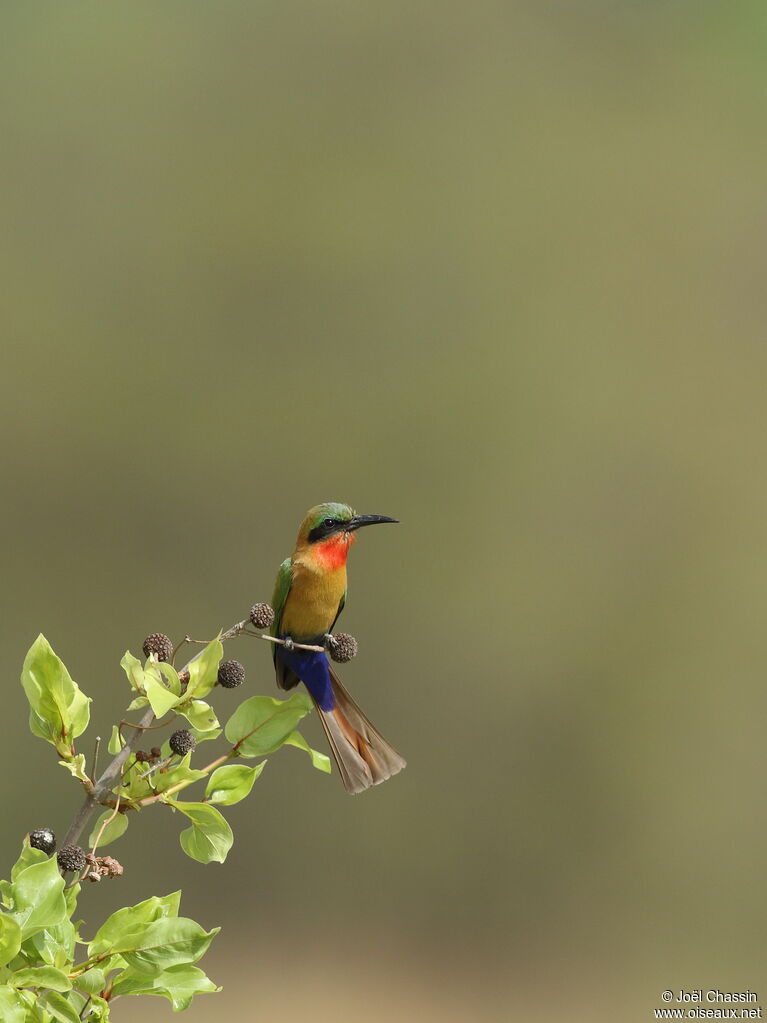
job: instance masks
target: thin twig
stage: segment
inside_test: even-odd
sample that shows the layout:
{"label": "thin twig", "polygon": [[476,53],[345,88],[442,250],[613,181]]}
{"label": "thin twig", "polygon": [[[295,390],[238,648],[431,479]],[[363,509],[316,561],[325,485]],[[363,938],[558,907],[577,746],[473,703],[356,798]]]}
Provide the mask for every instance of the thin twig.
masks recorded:
{"label": "thin twig", "polygon": [[91,773],[90,777],[94,780],[97,776],[97,768],[100,749],[101,741],[101,736],[97,736],[95,740]]}
{"label": "thin twig", "polygon": [[253,638],[258,638],[276,644],[288,647],[290,649],[298,649],[316,652],[325,652],[325,647],[317,645],[300,643],[292,640],[288,643],[285,639],[269,635],[270,634],[252,632],[246,629],[242,633]]}
{"label": "thin twig", "polygon": [[112,813],[102,824],[91,849],[91,855],[95,857],[95,852],[101,839],[103,833],[106,828],[115,818],[119,811],[120,803],[120,794],[118,793],[116,797],[115,807]]}

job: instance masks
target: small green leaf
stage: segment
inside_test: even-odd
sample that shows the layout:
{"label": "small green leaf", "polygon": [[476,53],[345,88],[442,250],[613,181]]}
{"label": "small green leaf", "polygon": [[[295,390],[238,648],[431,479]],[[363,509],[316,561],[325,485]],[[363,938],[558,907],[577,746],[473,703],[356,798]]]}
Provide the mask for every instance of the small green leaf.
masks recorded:
{"label": "small green leaf", "polygon": [[20,950],[21,942],[21,929],[18,923],[8,914],[2,913],[0,916],[0,966],[4,966],[13,960]]}
{"label": "small green leaf", "polygon": [[86,762],[85,754],[78,754],[67,760],[60,760],[59,764],[64,767],[76,778],[81,781],[87,781],[89,780],[85,770]]}
{"label": "small green leaf", "polygon": [[250,757],[264,755],[279,748],[293,731],[298,721],[311,711],[313,705],[309,695],[298,692],[284,702],[270,697],[254,696],[242,703],[225,725],[225,737],[236,747],[240,756]]}
{"label": "small green leaf", "polygon": [[[40,930],[23,942],[21,951],[30,962],[42,962],[60,969],[64,968],[73,961],[77,933],[70,919],[65,919],[60,924]],[[74,887],[65,893],[65,898],[78,887]]]}
{"label": "small green leaf", "polygon": [[201,698],[205,697],[216,684],[219,664],[223,656],[223,647],[218,637],[209,643],[195,660],[190,663],[189,668],[190,679],[187,685],[186,695]]}
{"label": "small green leaf", "polygon": [[316,769],[325,773],[331,773],[331,762],[328,756],[310,747],[300,732],[294,730],[285,740],[285,745],[290,745],[301,749],[305,751],[309,754],[312,764]]}
{"label": "small green leaf", "polygon": [[193,699],[178,705],[176,709],[178,713],[185,716],[194,729],[204,733],[220,727],[215,713],[207,702],[199,699]]}
{"label": "small green leaf", "polygon": [[174,1011],[180,1011],[188,1008],[194,995],[202,993],[213,993],[221,990],[197,967],[187,964],[181,964],[164,970],[158,974],[154,975],[128,970],[117,976],[113,989],[113,996],[128,995],[160,995],[168,998],[171,1002]]}
{"label": "small green leaf", "polygon": [[33,733],[52,743],[62,757],[70,758],[72,740],[84,732],[89,720],[89,700],[71,678],[63,663],[53,650],[44,636],[40,635],[30,649],[26,657],[22,671],[21,681],[30,705],[30,727]]}
{"label": "small green leaf", "polygon": [[[87,1014],[84,1018],[87,1023],[107,1023],[110,1019],[110,1003],[97,994],[91,994],[90,999],[87,1003]],[[69,997],[73,1001],[77,1012],[81,1015],[86,1005],[86,1001],[84,997],[78,996],[76,992],[72,992]]]}
{"label": "small green leaf", "polygon": [[233,805],[247,796],[251,790],[255,781],[260,775],[266,763],[265,760],[253,768],[243,765],[225,765],[215,770],[208,781],[205,795],[210,804]]}
{"label": "small green leaf", "polygon": [[136,696],[131,702],[128,706],[127,709],[128,712],[139,709],[141,709],[149,705],[148,699],[144,696]]}
{"label": "small green leaf", "polygon": [[75,983],[78,988],[92,994],[100,992],[104,987],[106,982],[104,970],[98,968],[91,968],[84,973],[77,977]]}
{"label": "small green leaf", "polygon": [[67,909],[63,892],[64,880],[58,870],[56,857],[33,864],[20,872],[12,886],[12,896],[14,904],[13,916],[21,927],[24,938],[44,928],[50,928],[66,919]]}
{"label": "small green leaf", "polygon": [[110,754],[115,755],[120,752],[125,743],[121,736],[118,725],[113,725],[112,727],[111,736],[107,747]]}
{"label": "small green leaf", "polygon": [[2,900],[2,905],[7,909],[11,910],[13,907],[12,884],[6,880],[0,880],[0,897]]}
{"label": "small green leaf", "polygon": [[170,689],[161,677],[156,664],[148,664],[144,674],[144,684],[146,695],[154,713],[158,719],[164,716],[171,708],[175,707],[179,700],[179,696]]}
{"label": "small green leaf", "polygon": [[178,697],[181,693],[181,684],[179,676],[174,667],[168,663],[164,662],[157,662],[150,659],[146,661],[145,670],[145,675],[150,674],[157,678],[160,683],[168,687]]}
{"label": "small green leaf", "polygon": [[20,969],[12,973],[7,982],[14,987],[36,987],[47,988],[55,991],[64,992],[71,990],[72,983],[64,972],[51,966],[39,966]]}
{"label": "small green leaf", "polygon": [[124,907],[116,911],[103,923],[88,946],[88,957],[102,954],[116,947],[121,937],[150,923],[162,918],[175,918],[178,914],[181,892],[177,891],[164,897],[152,897],[131,907]]}
{"label": "small green leaf", "polygon": [[191,752],[186,754],[178,764],[165,772],[159,771],[155,772],[152,777],[152,784],[157,793],[163,792],[180,783],[190,784],[206,776],[206,772],[190,768]]}
{"label": "small green leaf", "polygon": [[144,670],[141,663],[130,651],[126,651],[120,663],[127,676],[132,688],[138,693],[142,694],[144,690]]}
{"label": "small green leaf", "polygon": [[201,731],[195,728],[191,728],[190,730],[196,739],[198,744],[204,741],[209,741],[214,740],[222,734],[222,730],[219,726],[210,731]]}
{"label": "small green leaf", "polygon": [[193,802],[179,802],[169,799],[168,803],[191,820],[192,826],[181,833],[180,840],[182,848],[188,856],[203,863],[208,863],[213,861],[223,863],[233,843],[233,834],[227,821],[215,807],[209,804]]}
{"label": "small green leaf", "polygon": [[[105,828],[98,842],[99,849],[120,837],[127,829],[129,824],[128,815],[118,812]],[[95,844],[101,828],[105,821],[112,817],[113,811],[110,808],[100,815],[93,828],[89,836],[88,845],[92,848]]]}
{"label": "small green leaf", "polygon": [[41,863],[49,858],[43,851],[30,846],[29,835],[23,839],[22,850],[18,859],[11,869],[11,881],[15,882],[18,875],[28,867],[35,863]]}
{"label": "small green leaf", "polygon": [[49,1013],[60,1023],[81,1023],[79,1015],[74,1008],[63,995],[53,991],[49,991],[41,997],[40,1002]]}
{"label": "small green leaf", "polygon": [[131,968],[140,972],[153,974],[182,963],[194,963],[205,954],[213,938],[221,928],[214,928],[208,933],[192,919],[175,917],[160,919],[122,937],[118,942],[119,948],[115,949]]}
{"label": "small green leaf", "polygon": [[0,988],[0,1019],[5,1023],[26,1023],[28,1018],[25,1003],[20,993],[8,985],[2,985]]}

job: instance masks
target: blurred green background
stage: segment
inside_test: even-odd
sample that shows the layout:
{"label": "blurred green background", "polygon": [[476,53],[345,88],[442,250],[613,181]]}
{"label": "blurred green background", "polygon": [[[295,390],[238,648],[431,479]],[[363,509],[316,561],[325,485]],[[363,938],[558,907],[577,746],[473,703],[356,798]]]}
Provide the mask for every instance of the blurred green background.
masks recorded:
{"label": "blurred green background", "polygon": [[[765,984],[765,613],[765,232],[765,5],[611,0],[450,3],[29,3],[4,5],[0,18],[2,363],[4,602],[0,640],[6,680],[2,854],[6,874],[25,830],[48,823],[63,835],[80,795],[49,749],[29,736],[18,674],[27,647],[42,629],[95,704],[83,750],[120,715],[128,691],[117,662],[151,631],[209,636],[270,595],[274,575],[308,506],[329,499],[400,518],[401,526],[364,533],[350,560],[351,597],[342,622],[362,648],[342,676],[374,721],[410,761],[404,775],[354,800],[291,749],[274,756],[250,800],[230,810],[237,841],[224,867],[192,864],[178,848],[179,820],[159,811],[136,820],[114,851],[127,866],[124,880],[91,887],[80,901],[86,935],[114,907],[183,886],[183,911],[223,931],[205,963],[225,992],[198,1000],[185,1018],[192,1023],[247,1013],[251,1019],[598,1021],[648,1020],[666,986],[758,990]],[[218,693],[220,718],[251,692],[274,692],[265,645],[241,639],[229,651],[248,665],[248,691]],[[165,1001],[117,1002],[116,1020],[170,1018]]]}

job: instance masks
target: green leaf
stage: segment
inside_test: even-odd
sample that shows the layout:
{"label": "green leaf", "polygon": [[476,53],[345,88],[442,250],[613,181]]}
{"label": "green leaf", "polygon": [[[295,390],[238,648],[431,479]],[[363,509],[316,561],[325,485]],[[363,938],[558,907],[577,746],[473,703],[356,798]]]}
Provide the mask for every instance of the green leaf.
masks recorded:
{"label": "green leaf", "polygon": [[14,987],[36,987],[47,988],[55,991],[64,992],[71,990],[72,983],[64,972],[51,966],[42,966],[23,968],[12,973],[7,982]]}
{"label": "green leaf", "polygon": [[223,863],[233,843],[233,836],[230,826],[220,812],[210,804],[191,802],[179,802],[168,799],[169,804],[181,812],[191,820],[193,826],[180,833],[180,844],[188,856],[203,863],[208,863],[213,861]]}
{"label": "green leaf", "polygon": [[225,736],[236,748],[240,756],[250,757],[264,755],[279,748],[293,731],[298,721],[311,711],[313,705],[309,695],[299,692],[284,701],[268,697],[254,696],[240,705],[225,726]]}
{"label": "green leaf", "polygon": [[144,692],[144,670],[141,663],[130,651],[126,651],[120,663],[127,676],[132,688],[140,694]]}
{"label": "green leaf", "polygon": [[91,968],[84,973],[77,977],[75,983],[78,988],[92,994],[100,992],[104,987],[106,982],[104,970],[98,968]]}
{"label": "green leaf", "polygon": [[4,880],[0,880],[0,896],[2,900],[2,905],[8,909],[13,909],[12,886],[11,882]]}
{"label": "green leaf", "polygon": [[25,1003],[20,993],[8,985],[2,985],[0,988],[0,1019],[5,1023],[26,1023],[28,1018]]}
{"label": "green leaf", "polygon": [[[30,962],[42,962],[62,970],[73,961],[77,934],[75,927],[68,918],[58,925],[38,931],[23,942],[21,952],[27,957]],[[65,893],[65,897],[75,890],[76,886]]]}
{"label": "green leaf", "polygon": [[176,706],[177,713],[184,715],[194,729],[204,733],[220,727],[215,713],[207,702],[199,699],[194,699]]}
{"label": "green leaf", "polygon": [[326,773],[331,773],[331,762],[328,756],[310,747],[300,732],[294,730],[285,740],[285,745],[290,745],[301,749],[305,751],[309,754],[312,764],[316,769]]}
{"label": "green leaf", "polygon": [[203,956],[220,927],[207,932],[192,919],[176,917],[160,919],[122,937],[119,941],[117,951],[130,967],[137,971],[153,974],[181,963],[194,963]]}
{"label": "green leaf", "polygon": [[191,728],[190,730],[196,739],[198,744],[204,741],[209,741],[214,740],[222,734],[222,730],[219,726],[210,731],[201,731],[195,728]]}
{"label": "green leaf", "polygon": [[52,743],[63,758],[70,758],[72,740],[81,734],[88,725],[90,699],[83,694],[42,633],[33,644],[26,657],[22,671],[21,681],[30,705],[30,727],[33,733]]}
{"label": "green leaf", "polygon": [[41,997],[40,1002],[53,1016],[60,1023],[81,1023],[79,1015],[74,1008],[63,995],[52,991],[49,991]]}
{"label": "green leaf", "polygon": [[154,975],[128,970],[117,976],[113,989],[113,996],[128,995],[158,995],[166,997],[170,1000],[174,1011],[180,1011],[188,1008],[194,995],[202,993],[213,993],[221,990],[197,967],[187,964],[179,964]]}
{"label": "green leaf", "polygon": [[110,754],[115,755],[120,752],[125,743],[121,736],[118,725],[113,725],[112,727],[111,736],[107,747]]}
{"label": "green leaf", "polygon": [[207,800],[212,804],[227,805],[233,805],[247,796],[251,790],[255,781],[260,775],[266,763],[265,760],[253,768],[245,765],[225,765],[215,770],[208,781],[205,794]]}
{"label": "green leaf", "polygon": [[190,679],[187,685],[186,695],[201,698],[206,696],[216,684],[219,664],[223,656],[223,647],[218,637],[208,644],[197,658],[190,663],[189,667]]}
{"label": "green leaf", "polygon": [[[86,1023],[107,1023],[110,1019],[110,1003],[103,998],[96,994],[91,994],[90,999],[87,1004],[87,1014],[85,1018]],[[74,1001],[76,1010],[81,1014],[85,1005],[85,998],[78,996],[76,992],[72,992],[69,997]]]}
{"label": "green leaf", "polygon": [[13,960],[20,950],[21,942],[21,929],[18,923],[10,916],[4,913],[0,915],[0,966],[4,966]]}
{"label": "green leaf", "polygon": [[156,663],[148,663],[147,668],[144,673],[144,686],[147,698],[157,719],[162,717],[179,702],[179,696],[170,689],[161,677]]}
{"label": "green leaf", "polygon": [[88,946],[88,957],[103,954],[116,947],[121,937],[162,918],[175,918],[178,914],[181,892],[177,891],[164,897],[152,897],[131,907],[123,907],[111,915],[101,926]]}
{"label": "green leaf", "polygon": [[149,705],[148,699],[144,696],[136,696],[131,702],[128,706],[127,709],[128,712],[138,709],[141,709]]}
{"label": "green leaf", "polygon": [[68,760],[60,760],[59,763],[64,767],[76,778],[81,781],[87,781],[89,780],[85,770],[86,762],[85,754],[78,754]]}
{"label": "green leaf", "polygon": [[[99,848],[103,847],[120,837],[127,830],[129,823],[128,815],[118,812],[106,827],[98,842]],[[113,810],[109,809],[100,815],[93,828],[89,837],[88,844],[91,849],[94,846],[101,827],[113,814]]]}
{"label": "green leaf", "polygon": [[160,683],[168,687],[178,697],[181,693],[181,684],[179,676],[174,667],[168,663],[164,662],[157,662],[150,659],[146,661],[145,670],[145,676],[150,674],[157,678]]}
{"label": "green leaf", "polygon": [[49,858],[43,851],[31,846],[29,840],[29,836],[26,836],[23,841],[22,850],[18,859],[11,869],[11,880],[15,881],[18,875],[25,869],[35,863],[43,862]]}
{"label": "green leaf", "polygon": [[158,793],[163,792],[180,783],[191,783],[205,777],[207,772],[190,768],[191,752],[186,754],[178,764],[166,772],[158,771],[153,774],[152,781],[153,786]]}
{"label": "green leaf", "polygon": [[24,937],[44,928],[50,928],[66,919],[67,909],[63,892],[64,880],[58,870],[56,857],[34,864],[21,871],[12,885],[12,896],[14,904],[13,916],[21,927]]}

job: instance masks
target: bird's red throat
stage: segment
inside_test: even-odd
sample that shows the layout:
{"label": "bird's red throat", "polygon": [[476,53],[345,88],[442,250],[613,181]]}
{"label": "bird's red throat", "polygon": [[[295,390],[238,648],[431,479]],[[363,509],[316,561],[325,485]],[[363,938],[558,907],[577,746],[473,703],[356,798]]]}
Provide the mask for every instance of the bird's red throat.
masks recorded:
{"label": "bird's red throat", "polygon": [[333,571],[344,566],[346,562],[349,549],[356,539],[353,533],[342,533],[334,533],[326,539],[314,544],[315,557],[324,570]]}

